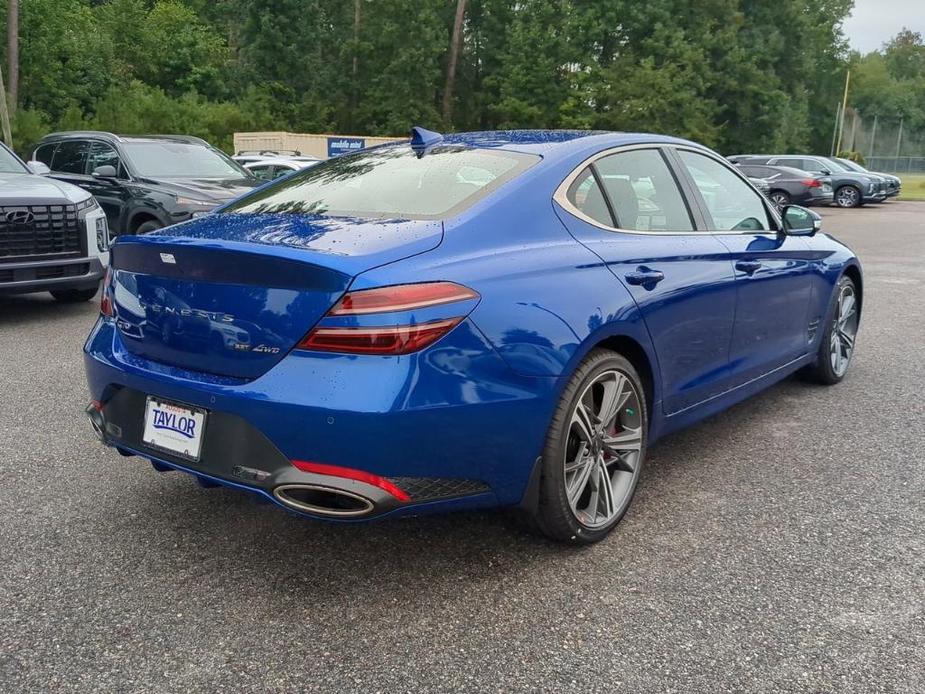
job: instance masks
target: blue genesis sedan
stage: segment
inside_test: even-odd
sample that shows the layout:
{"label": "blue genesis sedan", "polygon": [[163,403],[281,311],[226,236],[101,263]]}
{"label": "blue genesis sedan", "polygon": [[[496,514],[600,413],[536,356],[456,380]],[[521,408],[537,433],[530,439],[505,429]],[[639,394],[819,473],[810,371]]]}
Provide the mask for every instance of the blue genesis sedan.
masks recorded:
{"label": "blue genesis sedan", "polygon": [[202,217],[142,236],[122,236],[114,244],[98,320],[85,344],[85,364],[92,399],[86,412],[100,440],[122,454],[150,460],[156,470],[190,472],[205,486],[222,485],[245,490],[304,516],[347,522],[485,507],[516,507],[532,527],[556,540],[585,544],[602,539],[623,517],[633,497],[649,446],[662,436],[723,410],[799,370],[823,385],[841,382],[852,360],[863,297],[862,272],[855,254],[820,229],[820,217],[798,206],[775,209],[740,172],[711,150],[685,140],[658,135],[560,131],[512,131],[443,135],[415,127],[411,139],[342,156],[267,184]]}

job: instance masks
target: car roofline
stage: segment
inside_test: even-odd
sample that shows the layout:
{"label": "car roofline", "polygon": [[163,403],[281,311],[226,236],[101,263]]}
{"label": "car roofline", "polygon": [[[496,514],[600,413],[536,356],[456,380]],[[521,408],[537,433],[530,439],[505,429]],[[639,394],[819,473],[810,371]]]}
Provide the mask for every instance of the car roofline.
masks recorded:
{"label": "car roofline", "polygon": [[42,138],[42,142],[83,138],[93,138],[107,140],[116,143],[121,143],[134,140],[162,140],[193,144],[200,144],[211,147],[209,143],[201,138],[186,135],[172,134],[119,135],[106,131],[84,130],[86,131],[60,131],[51,133]]}

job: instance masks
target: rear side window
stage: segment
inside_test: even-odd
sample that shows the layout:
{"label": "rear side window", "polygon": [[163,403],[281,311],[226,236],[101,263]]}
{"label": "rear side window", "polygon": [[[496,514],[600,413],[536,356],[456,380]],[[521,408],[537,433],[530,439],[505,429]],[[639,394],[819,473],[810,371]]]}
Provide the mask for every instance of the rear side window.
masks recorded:
{"label": "rear side window", "polygon": [[693,225],[686,205],[676,182],[660,152],[654,149],[640,149],[613,154],[598,160],[594,164],[613,208],[618,228],[641,231],[693,231]]}
{"label": "rear side window", "polygon": [[65,141],[60,143],[54,153],[51,166],[52,171],[64,173],[84,174],[87,159],[88,143],[85,141]]}
{"label": "rear side window", "polygon": [[685,150],[679,150],[678,154],[691,176],[705,203],[712,220],[714,230],[769,230],[768,215],[761,196],[727,166],[705,155]]}
{"label": "rear side window", "polygon": [[371,218],[437,219],[459,213],[490,192],[514,178],[539,160],[537,156],[502,150],[478,149],[447,145],[435,147],[419,158],[408,144],[377,148],[335,158],[299,172],[276,184],[246,196],[226,207],[223,211],[243,213],[293,213]]}
{"label": "rear side window", "polygon": [[773,169],[761,166],[739,166],[738,168],[747,176],[754,178],[772,178],[778,175]]}
{"label": "rear side window", "polygon": [[582,171],[571,185],[567,193],[567,198],[578,211],[595,221],[607,227],[613,227],[614,223],[606,202],[605,197],[590,167],[587,167]]}
{"label": "rear side window", "polygon": [[35,160],[43,163],[51,169],[52,158],[56,145],[53,143],[38,146],[34,155]]}
{"label": "rear side window", "polygon": [[783,158],[774,161],[775,165],[786,166],[796,168],[802,170],[807,170],[808,165],[804,160],[797,158]]}

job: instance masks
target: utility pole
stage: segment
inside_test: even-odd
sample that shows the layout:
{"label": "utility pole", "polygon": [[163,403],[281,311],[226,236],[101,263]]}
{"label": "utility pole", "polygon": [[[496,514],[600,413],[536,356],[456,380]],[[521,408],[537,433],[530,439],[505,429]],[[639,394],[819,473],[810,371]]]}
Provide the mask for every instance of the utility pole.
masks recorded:
{"label": "utility pole", "polygon": [[870,143],[869,153],[868,160],[874,156],[875,146],[875,141],[878,123],[878,114],[875,114]]}
{"label": "utility pole", "polygon": [[353,50],[351,76],[350,109],[349,119],[350,131],[355,130],[356,116],[356,111],[358,103],[358,64],[359,42],[361,19],[361,0],[355,0],[354,5],[353,44]]}
{"label": "utility pole", "polygon": [[9,114],[5,88],[3,80],[2,68],[0,68],[0,125],[2,125],[2,130],[4,141],[10,148],[13,148]]}
{"label": "utility pole", "polygon": [[859,118],[856,110],[853,110],[853,115],[851,132],[850,141],[850,149],[852,152],[857,151],[856,144],[856,136]]}
{"label": "utility pole", "polygon": [[842,116],[838,134],[838,139],[834,156],[838,156],[841,151],[845,114],[847,104],[850,80],[850,68],[846,73],[846,79],[844,92],[841,113],[842,111]]}
{"label": "utility pole", "polygon": [[836,156],[835,148],[836,140],[838,132],[840,119],[841,115],[841,104],[837,104],[836,109],[835,124],[833,130],[833,134],[832,141],[830,149],[830,156]]}
{"label": "utility pole", "polygon": [[15,113],[18,101],[19,67],[19,0],[8,0],[7,33],[8,47],[7,45],[8,61],[9,95],[9,109]]}
{"label": "utility pole", "polygon": [[897,143],[896,153],[894,163],[894,170],[898,171],[898,160],[900,157],[903,132],[904,120],[904,116],[901,118],[898,136]]}

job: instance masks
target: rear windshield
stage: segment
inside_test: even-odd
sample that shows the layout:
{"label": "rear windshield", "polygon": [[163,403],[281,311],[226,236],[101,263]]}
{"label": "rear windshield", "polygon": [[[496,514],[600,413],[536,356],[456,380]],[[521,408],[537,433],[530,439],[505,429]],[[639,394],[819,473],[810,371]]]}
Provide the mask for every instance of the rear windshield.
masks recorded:
{"label": "rear windshield", "polygon": [[537,156],[501,150],[474,149],[458,146],[437,146],[420,157],[407,145],[376,148],[328,160],[244,197],[226,207],[222,211],[242,213],[289,213],[372,218],[435,219],[457,214],[488,193],[514,178],[539,160]]}
{"label": "rear windshield", "polygon": [[224,179],[249,178],[250,174],[234,161],[218,151],[200,144],[165,141],[128,141],[123,143],[123,147],[136,173],[141,176],[155,178],[207,178]]}

